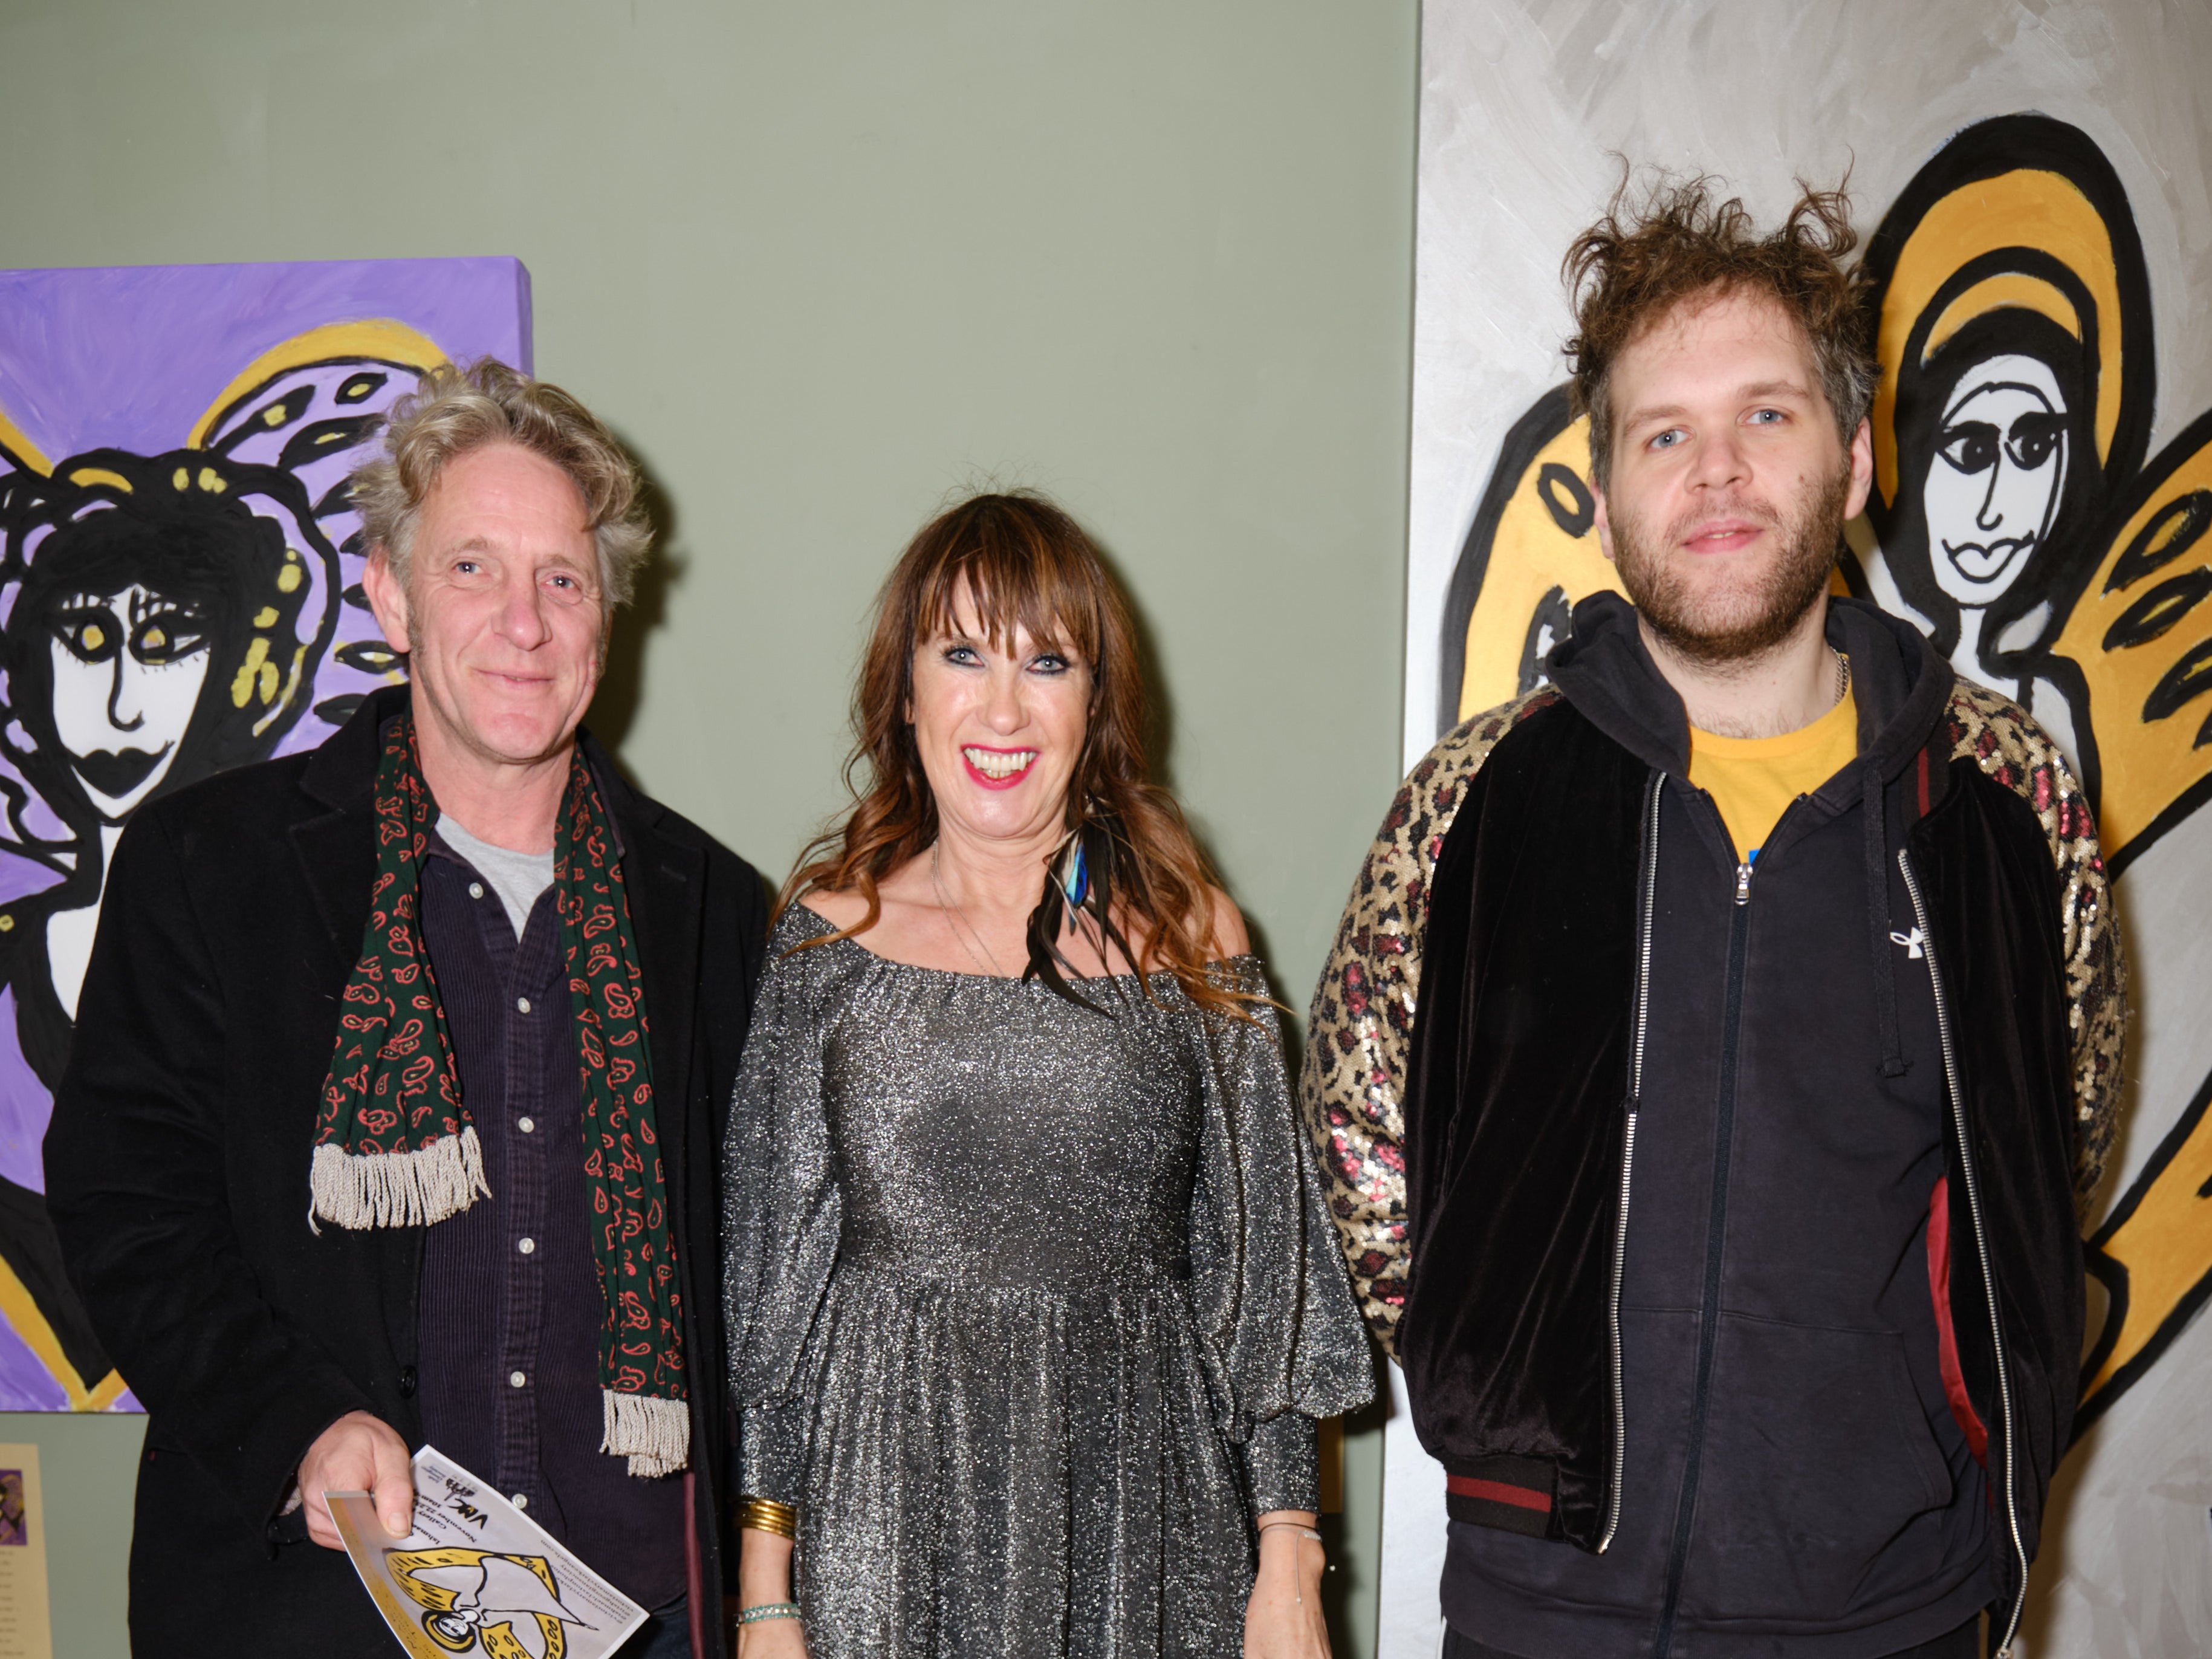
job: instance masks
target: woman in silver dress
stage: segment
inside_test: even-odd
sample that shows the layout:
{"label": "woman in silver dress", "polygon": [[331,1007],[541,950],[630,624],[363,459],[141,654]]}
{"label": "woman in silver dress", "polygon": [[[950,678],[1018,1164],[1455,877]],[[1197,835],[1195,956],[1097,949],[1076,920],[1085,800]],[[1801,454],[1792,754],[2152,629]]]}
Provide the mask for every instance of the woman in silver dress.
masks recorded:
{"label": "woman in silver dress", "polygon": [[1146,781],[1141,689],[1128,613],[1083,532],[1039,497],[988,495],[949,510],[915,538],[884,587],[854,707],[866,790],[787,883],[732,1109],[726,1175],[731,1356],[743,1414],[743,1659],[1049,1658],[1324,1659],[1315,1423],[1370,1397],[1370,1358],[1285,1085],[1277,1024],[1237,908],[1214,887],[1172,798]]}

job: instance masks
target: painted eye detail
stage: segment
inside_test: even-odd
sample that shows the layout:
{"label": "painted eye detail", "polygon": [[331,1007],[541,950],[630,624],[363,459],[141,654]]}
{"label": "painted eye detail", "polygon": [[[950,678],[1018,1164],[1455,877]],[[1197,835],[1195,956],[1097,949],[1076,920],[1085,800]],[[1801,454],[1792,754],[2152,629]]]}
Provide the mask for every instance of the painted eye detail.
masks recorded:
{"label": "painted eye detail", "polygon": [[52,626],[58,638],[81,660],[95,664],[113,659],[123,642],[123,634],[110,611],[96,608],[65,611],[56,617]]}
{"label": "painted eye detail", "polygon": [[1978,474],[1994,465],[1998,457],[2000,434],[1995,425],[1982,422],[1966,422],[1948,428],[1939,435],[1938,452],[1947,464],[1960,472],[1969,475]]}
{"label": "painted eye detail", "polygon": [[2063,435],[2063,418],[2052,412],[2035,411],[2021,415],[2014,422],[2005,446],[2008,454],[2016,465],[2029,471],[2039,468],[2045,462]]}
{"label": "painted eye detail", "polygon": [[131,654],[143,664],[158,666],[179,660],[208,646],[208,636],[189,613],[173,610],[156,613],[140,623],[131,642]]}

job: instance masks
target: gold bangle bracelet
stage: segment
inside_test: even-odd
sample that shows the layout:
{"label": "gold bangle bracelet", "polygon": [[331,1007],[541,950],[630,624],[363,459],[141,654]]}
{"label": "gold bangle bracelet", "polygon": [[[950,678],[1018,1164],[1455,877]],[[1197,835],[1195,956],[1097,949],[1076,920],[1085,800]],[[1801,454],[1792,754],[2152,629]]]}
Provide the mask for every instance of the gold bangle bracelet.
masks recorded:
{"label": "gold bangle bracelet", "polygon": [[761,1530],[795,1540],[799,1514],[794,1507],[763,1498],[749,1498],[741,1501],[737,1519],[740,1528]]}

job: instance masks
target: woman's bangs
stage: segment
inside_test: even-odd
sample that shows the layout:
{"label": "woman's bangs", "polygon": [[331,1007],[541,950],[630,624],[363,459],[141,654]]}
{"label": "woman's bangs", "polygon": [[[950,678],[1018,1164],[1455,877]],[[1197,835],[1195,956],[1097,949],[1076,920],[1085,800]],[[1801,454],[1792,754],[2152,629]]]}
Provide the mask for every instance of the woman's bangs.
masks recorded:
{"label": "woman's bangs", "polygon": [[985,641],[1001,650],[1010,648],[1018,629],[1027,633],[1036,648],[1060,650],[1095,665],[1098,654],[1096,599],[1047,549],[986,544],[945,557],[927,580],[916,611],[916,645],[955,630],[956,603],[963,590],[969,597]]}

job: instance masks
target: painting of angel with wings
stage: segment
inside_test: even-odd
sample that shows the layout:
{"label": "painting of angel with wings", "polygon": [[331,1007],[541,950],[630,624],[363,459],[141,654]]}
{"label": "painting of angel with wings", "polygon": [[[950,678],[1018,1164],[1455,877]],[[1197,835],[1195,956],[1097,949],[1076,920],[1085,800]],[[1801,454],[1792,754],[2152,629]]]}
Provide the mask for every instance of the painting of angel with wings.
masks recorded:
{"label": "painting of angel with wings", "polygon": [[[44,1211],[40,1144],[69,1047],[109,863],[125,825],[144,802],[228,768],[315,746],[404,665],[382,639],[358,585],[365,554],[344,482],[389,408],[428,367],[469,349],[525,353],[527,294],[513,260],[0,273],[13,303],[0,308],[0,1409],[133,1408],[69,1288]],[[107,381],[134,368],[139,379],[119,416]]]}

